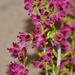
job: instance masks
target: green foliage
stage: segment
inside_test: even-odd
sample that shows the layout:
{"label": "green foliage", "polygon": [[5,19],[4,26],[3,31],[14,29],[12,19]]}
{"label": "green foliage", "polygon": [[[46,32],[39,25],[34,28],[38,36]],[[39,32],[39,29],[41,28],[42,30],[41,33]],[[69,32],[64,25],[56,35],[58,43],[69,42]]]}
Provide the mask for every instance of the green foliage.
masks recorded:
{"label": "green foliage", "polygon": [[44,55],[44,52],[42,52],[38,54],[40,57]]}
{"label": "green foliage", "polygon": [[70,67],[70,62],[66,62],[65,66],[68,67]]}
{"label": "green foliage", "polygon": [[26,63],[28,59],[27,55],[24,59],[24,63]]}
{"label": "green foliage", "polygon": [[49,75],[53,75],[53,73],[51,72],[49,72]]}
{"label": "green foliage", "polygon": [[62,73],[59,74],[62,75],[67,75],[67,71],[69,70],[65,69]]}
{"label": "green foliage", "polygon": [[32,5],[33,9],[36,5],[34,2]]}
{"label": "green foliage", "polygon": [[64,22],[67,22],[72,21],[72,18],[69,16],[67,16],[61,20]]}
{"label": "green foliage", "polygon": [[75,75],[75,73],[73,74],[74,75]]}
{"label": "green foliage", "polygon": [[54,38],[55,32],[49,31],[47,34],[47,39],[49,39],[53,41],[54,41]]}
{"label": "green foliage", "polygon": [[42,17],[41,21],[40,19],[41,24],[44,24],[45,19]]}
{"label": "green foliage", "polygon": [[49,31],[47,34],[47,39],[49,39],[53,41],[54,41],[54,37],[57,31],[57,30],[54,25],[54,23],[52,23],[51,28],[53,31]]}
{"label": "green foliage", "polygon": [[55,70],[56,71],[56,75],[59,75],[60,70],[60,66],[57,66]]}
{"label": "green foliage", "polygon": [[58,55],[57,52],[55,52],[57,51],[53,49],[53,54],[57,59]]}
{"label": "green foliage", "polygon": [[70,53],[70,51],[64,54],[63,53],[61,57],[63,58],[69,55]]}
{"label": "green foliage", "polygon": [[39,12],[37,8],[34,8],[34,11],[37,15]]}
{"label": "green foliage", "polygon": [[26,66],[27,69],[30,70],[29,66]]}
{"label": "green foliage", "polygon": [[56,12],[56,10],[52,8],[49,9],[50,13],[51,14],[57,13]]}
{"label": "green foliage", "polygon": [[45,71],[48,71],[50,66],[48,63],[49,62],[44,62],[45,66]]}
{"label": "green foliage", "polygon": [[75,2],[72,2],[71,6],[75,8]]}
{"label": "green foliage", "polygon": [[19,52],[22,52],[22,48],[18,49],[21,51]]}
{"label": "green foliage", "polygon": [[47,1],[45,0],[43,0],[43,1],[42,5],[45,6],[47,5]]}

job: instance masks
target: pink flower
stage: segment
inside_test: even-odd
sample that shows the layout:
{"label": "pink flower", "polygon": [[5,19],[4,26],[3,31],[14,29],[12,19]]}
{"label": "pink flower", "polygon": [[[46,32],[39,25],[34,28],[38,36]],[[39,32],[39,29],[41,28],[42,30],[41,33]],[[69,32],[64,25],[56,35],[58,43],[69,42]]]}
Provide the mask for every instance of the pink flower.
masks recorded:
{"label": "pink flower", "polygon": [[35,26],[38,22],[38,20],[37,19],[33,19],[32,22]]}
{"label": "pink flower", "polygon": [[46,66],[45,65],[41,63],[39,66],[40,69],[42,69]]}
{"label": "pink flower", "polygon": [[63,52],[68,52],[70,49],[70,43],[69,42],[64,40],[64,41],[61,42],[61,45]]}
{"label": "pink flower", "polygon": [[43,69],[45,65],[39,61],[36,61],[31,63],[36,67],[41,68],[39,69]]}
{"label": "pink flower", "polygon": [[24,58],[24,55],[27,51],[25,47],[20,48],[22,47],[18,46],[20,45],[16,43],[13,43],[13,48],[8,48],[9,52],[10,52],[12,57],[17,58],[17,57],[21,60],[25,59]]}
{"label": "pink flower", "polygon": [[42,16],[38,15],[31,14],[30,17],[32,19],[32,23],[35,25],[37,25],[38,23],[42,24],[40,23],[41,17]]}
{"label": "pink flower", "polygon": [[23,66],[16,62],[12,62],[14,63],[9,64],[8,69],[8,73],[7,71],[8,75],[24,75],[28,73],[28,69],[24,68]]}
{"label": "pink flower", "polygon": [[75,20],[71,22],[71,31],[74,32],[75,30]]}
{"label": "pink flower", "polygon": [[41,29],[42,28],[42,24],[38,22],[36,25],[36,29]]}
{"label": "pink flower", "polygon": [[24,3],[28,3],[30,1],[28,0],[24,0]]}
{"label": "pink flower", "polygon": [[24,8],[27,10],[29,10],[30,6],[31,7],[29,3],[27,3]]}
{"label": "pink flower", "polygon": [[11,56],[16,58],[18,55],[20,47],[17,43],[13,43],[13,48],[8,48],[7,51],[8,49],[11,54]]}
{"label": "pink flower", "polygon": [[33,11],[33,8],[31,6],[28,11],[30,15]]}
{"label": "pink flower", "polygon": [[56,35],[55,33],[54,39],[55,37],[55,41],[60,42],[63,40],[64,36],[62,33],[57,33]]}
{"label": "pink flower", "polygon": [[48,17],[49,16],[49,12],[47,11],[45,11],[44,14],[44,16]]}
{"label": "pink flower", "polygon": [[67,58],[63,58],[61,61],[60,70],[60,72],[63,72],[66,67],[65,66],[67,60],[65,59]]}
{"label": "pink flower", "polygon": [[57,14],[53,14],[52,17],[52,18],[55,22],[60,20]]}
{"label": "pink flower", "polygon": [[43,46],[44,48],[44,39],[43,39],[38,36],[37,35],[34,39],[34,47],[36,47]]}
{"label": "pink flower", "polygon": [[50,64],[52,60],[52,48],[50,48],[46,51],[48,52],[46,53],[42,56],[40,58],[41,61],[46,61]]}
{"label": "pink flower", "polygon": [[18,54],[18,58],[21,60],[25,59],[24,58],[24,53],[23,52],[19,52]]}
{"label": "pink flower", "polygon": [[61,28],[60,31],[64,36],[65,39],[68,39],[69,35],[71,31],[71,29],[69,25],[65,24],[64,23],[64,27]]}
{"label": "pink flower", "polygon": [[50,19],[46,19],[45,22],[46,25],[50,25],[52,23]]}
{"label": "pink flower", "polygon": [[26,49],[29,47],[30,43],[31,42],[29,42],[31,37],[30,36],[30,35],[22,32],[18,33],[21,34],[17,37],[21,40],[20,41],[19,43],[24,45]]}
{"label": "pink flower", "polygon": [[54,2],[51,1],[49,5],[49,8],[54,8]]}
{"label": "pink flower", "polygon": [[39,9],[40,14],[43,15],[44,15],[44,11],[45,12],[43,9]]}
{"label": "pink flower", "polygon": [[75,65],[75,56],[70,57],[70,61],[69,59],[70,63],[71,63]]}
{"label": "pink flower", "polygon": [[64,65],[60,65],[60,72],[63,72],[65,68],[65,66]]}
{"label": "pink flower", "polygon": [[69,10],[71,15],[73,15],[74,17],[75,12],[75,8],[70,8]]}
{"label": "pink flower", "polygon": [[34,0],[29,0],[29,1],[32,5],[34,2]]}
{"label": "pink flower", "polygon": [[28,9],[28,11],[30,15],[33,11],[33,9],[31,5],[34,3],[34,0],[24,0],[25,7],[24,5],[24,7],[27,11]]}
{"label": "pink flower", "polygon": [[41,46],[44,47],[45,43],[44,39],[45,40],[44,36],[43,38],[43,34],[41,34],[39,30],[37,30],[37,29],[33,31],[34,38],[33,36],[33,42],[34,46],[32,47],[37,47]]}
{"label": "pink flower", "polygon": [[30,18],[33,19],[31,20],[36,19],[36,15],[32,14],[31,13]]}

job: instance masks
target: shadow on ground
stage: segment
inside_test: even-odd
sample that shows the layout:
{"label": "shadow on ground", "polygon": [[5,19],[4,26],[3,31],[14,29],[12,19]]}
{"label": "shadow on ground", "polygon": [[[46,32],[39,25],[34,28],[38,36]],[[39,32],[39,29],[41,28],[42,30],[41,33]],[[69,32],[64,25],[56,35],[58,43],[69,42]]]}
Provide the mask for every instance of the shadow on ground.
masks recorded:
{"label": "shadow on ground", "polygon": [[[24,20],[25,28],[24,26],[24,31],[28,33],[31,33],[33,29],[34,30],[35,29],[35,25],[33,25],[31,19],[26,19],[28,20]],[[26,26],[26,24],[27,24],[27,25]]]}

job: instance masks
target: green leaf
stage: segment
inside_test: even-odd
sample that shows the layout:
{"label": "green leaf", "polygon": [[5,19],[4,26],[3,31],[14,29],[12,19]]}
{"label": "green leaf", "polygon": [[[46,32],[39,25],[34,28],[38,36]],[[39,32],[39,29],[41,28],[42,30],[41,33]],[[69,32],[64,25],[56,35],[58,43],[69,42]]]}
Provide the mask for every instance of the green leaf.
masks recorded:
{"label": "green leaf", "polygon": [[33,43],[31,39],[30,42],[31,45]]}
{"label": "green leaf", "polygon": [[25,64],[28,59],[27,55],[24,60],[24,62]]}
{"label": "green leaf", "polygon": [[74,75],[75,75],[75,73],[73,74]]}
{"label": "green leaf", "polygon": [[65,22],[72,21],[72,18],[70,16],[66,16],[66,17],[61,20]]}
{"label": "green leaf", "polygon": [[48,71],[49,70],[49,66],[51,66],[47,63],[49,62],[44,62],[45,64],[45,70]]}
{"label": "green leaf", "polygon": [[46,6],[47,5],[47,1],[45,0],[44,0],[42,4],[42,5]]}
{"label": "green leaf", "polygon": [[75,2],[72,2],[71,6],[75,8]]}
{"label": "green leaf", "polygon": [[49,30],[47,29],[45,29],[44,32],[45,33]]}
{"label": "green leaf", "polygon": [[37,4],[34,4],[30,5],[34,8],[36,5]]}
{"label": "green leaf", "polygon": [[60,66],[57,66],[56,69],[56,75],[59,75],[60,70]]}
{"label": "green leaf", "polygon": [[29,70],[30,70],[29,66],[24,67]]}
{"label": "green leaf", "polygon": [[67,56],[67,54],[68,56],[70,52],[68,52],[64,54],[63,53],[61,57],[63,58]]}
{"label": "green leaf", "polygon": [[37,55],[42,56],[44,55],[44,52],[42,52]]}
{"label": "green leaf", "polygon": [[45,45],[49,44],[47,43],[49,42],[45,42]]}
{"label": "green leaf", "polygon": [[57,59],[58,55],[57,52],[55,52],[57,51],[53,49],[53,54]]}
{"label": "green leaf", "polygon": [[53,75],[53,73],[51,72],[49,72],[49,75]]}
{"label": "green leaf", "polygon": [[50,30],[47,34],[47,38],[48,40],[51,36],[51,32]]}
{"label": "green leaf", "polygon": [[54,36],[56,33],[56,31],[52,30],[54,31],[49,31],[47,34],[47,38],[45,39],[49,39],[53,41],[54,41]]}
{"label": "green leaf", "polygon": [[43,24],[44,24],[45,19],[42,17],[43,18],[39,21]]}
{"label": "green leaf", "polygon": [[57,11],[52,8],[51,7],[49,11],[50,13],[51,14],[57,13],[55,12]]}
{"label": "green leaf", "polygon": [[65,66],[68,67],[70,67],[70,62],[66,62]]}
{"label": "green leaf", "polygon": [[68,70],[66,69],[61,73],[59,74],[61,75],[65,75],[66,74]]}
{"label": "green leaf", "polygon": [[74,47],[75,43],[75,41],[72,41],[72,47]]}
{"label": "green leaf", "polygon": [[22,52],[22,48],[18,49],[21,51],[19,52]]}
{"label": "green leaf", "polygon": [[38,14],[38,9],[36,8],[34,8],[34,12]]}
{"label": "green leaf", "polygon": [[52,68],[54,71],[55,67],[55,64],[52,64]]}
{"label": "green leaf", "polygon": [[41,6],[42,9],[46,9],[46,6],[44,5]]}
{"label": "green leaf", "polygon": [[73,38],[73,33],[71,31],[70,36],[71,41]]}
{"label": "green leaf", "polygon": [[53,58],[54,58],[53,54],[52,57]]}

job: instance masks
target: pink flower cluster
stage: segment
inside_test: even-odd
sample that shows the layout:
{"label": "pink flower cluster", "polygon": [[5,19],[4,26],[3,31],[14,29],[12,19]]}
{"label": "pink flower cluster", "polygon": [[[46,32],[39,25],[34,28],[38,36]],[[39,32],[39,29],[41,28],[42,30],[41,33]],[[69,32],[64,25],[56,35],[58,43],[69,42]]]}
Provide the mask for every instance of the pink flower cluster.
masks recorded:
{"label": "pink flower cluster", "polygon": [[[68,13],[73,13],[74,14],[75,9],[74,8],[70,7],[71,3],[73,2],[73,0],[24,0],[25,6],[24,8],[27,10],[28,10],[29,14],[32,16],[33,14],[36,13],[36,15],[35,16],[39,18],[36,19],[36,21],[41,19],[43,15],[45,18],[52,18],[54,21],[58,21],[61,20],[61,18],[65,17]],[[38,15],[37,15],[38,14]]]}
{"label": "pink flower cluster", "polygon": [[11,75],[25,75],[27,74],[29,70],[26,64],[25,64],[27,61],[27,50],[31,44],[33,49],[35,47],[36,48],[41,47],[43,51],[39,53],[38,52],[39,57],[39,61],[35,61],[31,62],[34,66],[39,68],[43,70],[46,74],[46,75],[50,74],[51,75],[69,75],[68,72],[70,72],[70,75],[74,75],[75,70],[75,19],[75,0],[24,0],[24,5],[25,3],[24,9],[28,11],[28,15],[29,15],[31,19],[33,24],[35,25],[35,29],[30,33],[20,32],[18,38],[19,38],[19,42],[18,43],[14,43],[12,44],[13,46],[12,48],[8,48],[9,52],[10,52],[12,57],[17,58],[23,64],[21,65],[16,62],[12,63],[9,65],[8,74]]}
{"label": "pink flower cluster", "polygon": [[39,69],[43,69],[45,65],[42,63],[38,61],[33,62],[31,63],[36,67],[41,68]]}
{"label": "pink flower cluster", "polygon": [[24,75],[28,73],[28,69],[27,69],[20,64],[16,62],[11,63],[8,67],[9,67],[7,74],[8,73],[10,75]]}
{"label": "pink flower cluster", "polygon": [[8,49],[11,54],[11,56],[15,58],[19,58],[20,60],[24,60],[25,54],[27,51],[25,47],[20,48],[20,47],[17,43],[13,43],[13,48],[8,48]]}
{"label": "pink flower cluster", "polygon": [[41,61],[46,62],[46,61],[50,64],[52,60],[52,48],[49,48],[47,51],[47,53],[43,54],[40,58]]}

